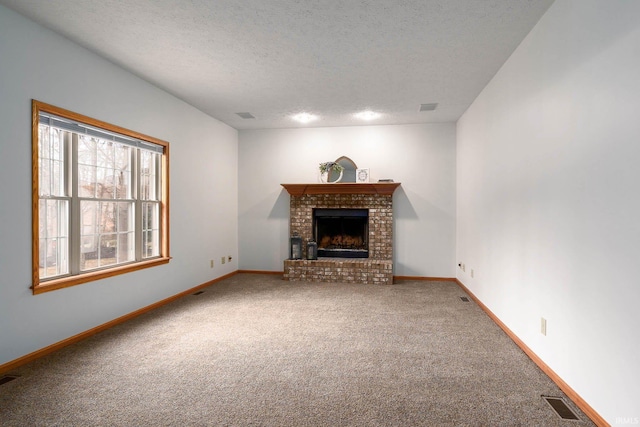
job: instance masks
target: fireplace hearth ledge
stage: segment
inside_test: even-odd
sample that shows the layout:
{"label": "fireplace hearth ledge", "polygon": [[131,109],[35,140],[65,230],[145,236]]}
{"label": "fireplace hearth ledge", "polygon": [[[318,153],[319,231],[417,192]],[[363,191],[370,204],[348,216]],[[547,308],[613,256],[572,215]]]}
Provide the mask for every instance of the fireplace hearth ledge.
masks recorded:
{"label": "fireplace hearth ledge", "polygon": [[316,260],[293,260],[289,259],[284,261],[284,272],[283,279],[290,281],[324,282],[345,283],[352,283],[389,285],[393,284],[393,260],[339,258],[320,258]]}

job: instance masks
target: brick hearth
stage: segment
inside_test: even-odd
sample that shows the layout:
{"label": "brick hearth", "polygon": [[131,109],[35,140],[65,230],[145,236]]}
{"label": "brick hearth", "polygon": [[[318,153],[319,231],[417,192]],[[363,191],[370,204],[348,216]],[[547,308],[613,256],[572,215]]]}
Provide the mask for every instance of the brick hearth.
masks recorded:
{"label": "brick hearth", "polygon": [[284,279],[295,281],[348,282],[354,283],[393,284],[393,222],[392,193],[400,183],[386,184],[351,184],[307,185],[300,191],[300,185],[282,184],[290,193],[290,234],[296,233],[303,238],[303,258],[306,258],[306,243],[313,238],[313,208],[330,208],[369,209],[369,258],[363,259],[341,258],[320,258],[316,260],[284,260]]}
{"label": "brick hearth", "polygon": [[386,284],[392,284],[393,280],[393,260],[354,259],[342,258],[321,258],[317,260],[284,260],[284,280],[299,281],[334,282],[357,283]]}

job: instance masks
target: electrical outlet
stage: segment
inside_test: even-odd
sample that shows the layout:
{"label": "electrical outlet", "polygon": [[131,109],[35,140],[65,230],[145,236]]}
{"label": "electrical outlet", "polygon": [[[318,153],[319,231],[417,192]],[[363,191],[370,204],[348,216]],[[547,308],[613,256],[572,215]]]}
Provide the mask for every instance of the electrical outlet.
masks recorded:
{"label": "electrical outlet", "polygon": [[462,265],[462,271],[465,272],[466,270],[464,262]]}
{"label": "electrical outlet", "polygon": [[210,261],[210,268],[214,268],[214,261],[212,258]]}
{"label": "electrical outlet", "polygon": [[541,334],[545,336],[547,335],[547,321],[546,319],[541,317]]}
{"label": "electrical outlet", "polygon": [[225,257],[221,257],[221,264],[225,264],[226,260],[226,259]]}
{"label": "electrical outlet", "polygon": [[472,269],[470,269],[470,274],[471,278],[474,278],[474,270]]}

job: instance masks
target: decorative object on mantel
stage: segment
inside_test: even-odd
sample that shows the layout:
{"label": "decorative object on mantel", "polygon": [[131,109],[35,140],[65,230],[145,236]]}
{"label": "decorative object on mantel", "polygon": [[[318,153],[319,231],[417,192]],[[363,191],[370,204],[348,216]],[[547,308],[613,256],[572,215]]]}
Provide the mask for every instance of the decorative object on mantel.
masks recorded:
{"label": "decorative object on mantel", "polygon": [[356,174],[356,182],[361,183],[366,183],[370,181],[370,171],[367,167],[362,169],[357,169]]}
{"label": "decorative object on mantel", "polygon": [[290,239],[290,259],[296,260],[298,259],[302,259],[302,239],[298,234],[294,232],[293,236]]}
{"label": "decorative object on mantel", "polygon": [[[339,181],[343,183],[346,182],[356,182],[356,171],[358,168],[356,164],[349,157],[345,156],[341,156],[334,161],[341,165],[344,169],[343,178]],[[329,173],[329,181],[333,180],[337,174],[334,172],[333,174]]]}
{"label": "decorative object on mantel", "polygon": [[392,179],[379,179],[378,182],[381,183],[392,183],[395,181]]}
{"label": "decorative object on mantel", "polygon": [[312,239],[310,239],[307,244],[307,259],[310,260],[317,260],[318,256],[318,246],[316,242]]}
{"label": "decorative object on mantel", "polygon": [[[337,183],[342,179],[343,175],[344,167],[336,162],[325,162],[319,164],[320,178],[321,182],[326,183]],[[332,177],[332,172],[340,174],[336,179],[330,180]]]}

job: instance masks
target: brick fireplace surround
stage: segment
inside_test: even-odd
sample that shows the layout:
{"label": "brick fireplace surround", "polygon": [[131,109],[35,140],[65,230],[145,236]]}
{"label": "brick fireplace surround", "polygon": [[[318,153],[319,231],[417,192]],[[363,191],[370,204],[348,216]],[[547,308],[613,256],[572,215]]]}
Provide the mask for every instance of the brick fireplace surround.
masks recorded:
{"label": "brick fireplace surround", "polygon": [[[337,183],[335,184],[282,184],[290,194],[290,234],[297,233],[303,239],[303,259],[299,260],[284,260],[284,280],[384,284],[393,284],[393,221],[392,194],[401,183]],[[321,258],[313,260],[306,260],[306,243],[313,238],[313,208],[328,208],[369,209],[369,257],[360,259],[350,258]]]}

